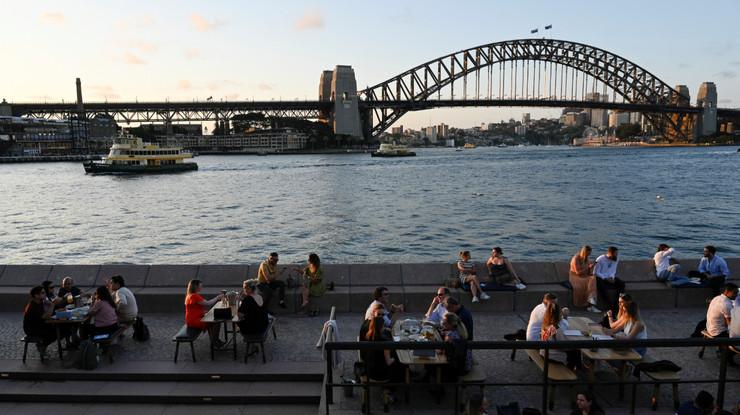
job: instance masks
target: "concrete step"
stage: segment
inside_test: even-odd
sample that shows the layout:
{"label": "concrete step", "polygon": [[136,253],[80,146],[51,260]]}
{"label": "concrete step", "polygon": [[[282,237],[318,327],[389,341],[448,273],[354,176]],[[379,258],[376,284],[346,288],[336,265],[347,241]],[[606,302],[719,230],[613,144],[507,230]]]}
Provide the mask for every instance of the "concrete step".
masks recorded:
{"label": "concrete step", "polygon": [[95,370],[90,371],[73,368],[65,368],[63,364],[57,360],[42,362],[30,359],[24,364],[18,360],[0,360],[0,379],[17,380],[72,381],[139,381],[144,378],[148,381],[201,382],[237,381],[244,382],[278,382],[283,381],[306,382],[321,382],[323,378],[324,362],[270,362],[270,364],[263,364],[255,359],[255,363],[243,364],[241,360],[235,362],[217,361],[204,363],[182,362],[175,364],[170,361],[139,361],[117,362],[99,367]]}
{"label": "concrete step", "polygon": [[30,402],[41,403],[45,402],[68,403],[123,403],[132,402],[154,404],[224,404],[241,405],[250,404],[318,404],[321,396],[321,382],[174,382],[154,382],[141,379],[136,381],[51,381],[4,380],[0,386],[0,402]]}
{"label": "concrete step", "polygon": [[318,413],[318,405],[310,404],[255,404],[251,405],[205,404],[194,405],[178,404],[100,403],[32,403],[0,402],[0,413],[11,414],[36,415],[124,415],[201,415],[205,414],[224,415],[249,415],[253,414],[266,415],[301,415]]}

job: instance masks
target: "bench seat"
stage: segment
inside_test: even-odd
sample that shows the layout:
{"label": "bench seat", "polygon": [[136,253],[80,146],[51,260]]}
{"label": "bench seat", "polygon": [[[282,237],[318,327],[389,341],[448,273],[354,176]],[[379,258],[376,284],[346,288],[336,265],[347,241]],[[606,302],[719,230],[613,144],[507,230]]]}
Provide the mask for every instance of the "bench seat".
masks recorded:
{"label": "bench seat", "polygon": [[[574,381],[578,379],[577,374],[561,363],[553,362],[548,362],[548,379],[553,382],[563,382]],[[530,358],[538,367],[542,371],[544,371],[545,365],[544,357],[540,354],[538,350],[532,349],[527,349],[526,352]],[[548,390],[548,406],[550,410],[554,409],[554,384],[550,384]]]}
{"label": "bench seat", "polygon": [[180,343],[189,343],[191,349],[192,361],[195,362],[196,361],[194,348],[194,341],[200,336],[203,331],[201,330],[189,327],[185,324],[184,324],[174,336],[173,335],[172,341],[175,342],[176,346],[174,357],[174,363],[177,363],[179,353],[179,349]]}

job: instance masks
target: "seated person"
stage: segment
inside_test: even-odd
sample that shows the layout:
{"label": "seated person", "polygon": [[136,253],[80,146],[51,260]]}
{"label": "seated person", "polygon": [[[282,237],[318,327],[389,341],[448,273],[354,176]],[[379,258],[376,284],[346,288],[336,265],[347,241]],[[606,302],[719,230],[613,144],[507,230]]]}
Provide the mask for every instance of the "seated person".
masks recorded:
{"label": "seated person", "polygon": [[706,317],[706,331],[713,337],[729,337],[729,327],[731,327],[733,302],[738,297],[738,286],[732,283],[727,283],[724,287],[723,292],[715,297],[710,303],[708,309]]}
{"label": "seated person", "polygon": [[607,309],[612,309],[615,313],[617,310],[617,304],[609,293],[610,290],[616,290],[616,294],[620,294],[624,292],[625,288],[625,283],[619,278],[616,275],[618,264],[618,247],[610,246],[605,254],[600,255],[595,261],[594,270],[594,275],[596,278],[596,283],[597,293],[608,306]]}
{"label": "seated person", "polygon": [[570,262],[569,273],[569,281],[573,290],[573,305],[577,307],[587,307],[587,311],[597,313],[602,313],[596,306],[597,302],[597,297],[596,280],[593,274],[594,264],[588,260],[592,250],[591,246],[583,245],[577,254],[573,256]]}
{"label": "seated person", "polygon": [[475,266],[475,264],[470,260],[471,256],[469,251],[459,251],[459,260],[457,264],[461,286],[464,288],[469,287],[472,295],[472,303],[478,303],[479,299],[486,300],[491,297],[482,290]]}
{"label": "seated person", "polygon": [[42,287],[44,291],[44,298],[43,302],[45,307],[52,310],[60,308],[64,308],[64,303],[62,298],[55,295],[54,290],[53,282],[47,280],[42,283]]}
{"label": "seated person", "polygon": [[493,247],[491,255],[487,261],[486,265],[488,269],[491,280],[500,285],[510,286],[520,290],[526,289],[526,287],[516,273],[513,267],[506,257],[503,256],[502,248],[498,247]]}
{"label": "seated person", "polygon": [[36,344],[40,354],[43,354],[49,344],[56,340],[56,334],[55,330],[51,324],[48,324],[44,321],[52,316],[53,309],[44,307],[44,300],[46,297],[43,286],[35,286],[30,291],[30,299],[24,310],[23,327],[25,334],[28,336],[37,338],[42,341]]}
{"label": "seated person", "polygon": [[380,305],[383,311],[382,315],[384,322],[384,326],[388,328],[392,327],[395,316],[399,313],[404,311],[403,305],[390,304],[390,293],[387,287],[376,287],[373,292],[373,297],[374,299],[366,311],[365,316],[365,320],[371,320],[375,306]]}
{"label": "seated person", "polygon": [[[323,272],[320,266],[320,259],[318,255],[314,253],[310,253],[308,257],[308,264],[303,271],[303,280],[301,286],[302,301],[301,308],[305,308],[309,306],[310,300],[311,297],[315,298],[323,296],[327,288],[323,276]],[[314,316],[318,315],[319,309],[316,307],[311,310],[307,310],[309,315]]]}
{"label": "seated person", "polygon": [[[364,350],[359,352],[362,360],[365,364],[366,372],[369,379],[383,381],[387,381],[397,383],[403,382],[405,377],[405,369],[391,350],[386,349],[384,350]],[[362,325],[359,337],[360,341],[392,341],[392,338],[384,328],[384,310],[381,304],[372,305],[370,318]],[[388,396],[389,400],[393,402],[392,388],[384,388],[384,394]]]}
{"label": "seated person", "polygon": [[452,297],[449,297],[445,299],[444,305],[447,311],[456,314],[460,319],[465,326],[468,335],[467,340],[470,341],[474,340],[474,327],[473,318],[471,312],[466,308],[460,304],[458,300]]}
{"label": "seated person", "polygon": [[114,275],[110,281],[110,288],[113,294],[114,301],[116,305],[116,310],[118,317],[118,321],[122,323],[132,323],[138,317],[138,308],[135,296],[125,285],[124,278],[120,275]]}
{"label": "seated person", "polygon": [[702,389],[697,395],[693,401],[687,401],[680,405],[676,413],[678,415],[709,415],[713,413],[715,408],[714,397],[708,392]]}
{"label": "seated person", "polygon": [[713,296],[720,294],[721,288],[729,277],[730,272],[726,262],[723,258],[716,254],[716,247],[709,245],[704,248],[703,256],[700,261],[698,271],[690,271],[687,276],[694,278],[700,278],[704,284],[711,287]]}
{"label": "seated person", "polygon": [[599,405],[595,401],[593,393],[588,391],[584,391],[578,393],[576,397],[576,408],[572,410],[570,415],[604,415],[604,412]]}
{"label": "seated person", "polygon": [[450,381],[456,380],[458,376],[466,375],[472,368],[473,363],[472,352],[467,346],[467,342],[468,334],[465,326],[456,314],[449,312],[444,315],[442,320],[441,329],[443,340],[446,344],[444,349],[444,353],[447,357],[449,364],[442,368],[443,379]]}
{"label": "seated person", "polygon": [[[671,283],[675,286],[674,280],[679,278],[678,273],[681,267],[679,263],[673,257],[675,250],[666,244],[662,243],[658,245],[658,247],[653,259],[656,273],[656,278],[660,281]],[[682,284],[685,281],[681,280]]]}
{"label": "seated person", "polygon": [[265,297],[266,303],[269,304],[275,290],[279,291],[278,292],[279,307],[286,308],[285,299],[285,282],[278,279],[280,275],[285,269],[284,267],[279,273],[278,271],[277,264],[279,260],[278,253],[274,252],[270,253],[268,258],[261,263],[258,270],[259,290]]}
{"label": "seated person", "polygon": [[[558,298],[556,294],[547,292],[544,296],[541,303],[534,307],[530,315],[526,331],[526,341],[539,341],[541,337],[542,324],[547,307],[551,303],[558,304]],[[563,308],[560,312],[567,316],[568,312],[568,308]],[[565,324],[567,324],[566,320]]]}
{"label": "seated person", "polygon": [[[61,286],[58,291],[57,296],[63,299],[66,303],[73,304],[73,298],[81,295],[82,293],[80,289],[74,285],[73,278],[68,276],[63,278]],[[67,296],[71,294],[72,302]]]}
{"label": "seated person", "polygon": [[104,286],[101,286],[96,289],[92,305],[86,317],[90,318],[94,318],[93,324],[85,323],[80,329],[80,338],[84,339],[98,335],[105,334],[113,334],[119,329],[118,321],[118,317],[116,313],[115,303],[108,289]]}
{"label": "seated person", "polygon": [[[563,332],[568,327],[565,323],[561,328],[561,323],[564,320],[559,305],[551,301],[546,307],[542,323],[541,334],[540,340],[545,341],[560,341],[567,340]],[[574,370],[581,366],[580,350],[572,350],[552,349],[549,352],[548,360],[561,363]],[[544,356],[544,350],[540,350],[540,354]]]}
{"label": "seated person", "polygon": [[433,299],[425,315],[425,320],[433,323],[437,325],[441,324],[441,321],[444,315],[447,311],[445,307],[445,301],[449,296],[450,292],[448,288],[444,287],[439,287],[436,295]]}
{"label": "seated person", "polygon": [[185,300],[185,316],[186,324],[188,328],[196,329],[201,331],[208,330],[212,344],[217,348],[223,347],[224,343],[218,338],[220,325],[216,324],[208,325],[201,320],[211,307],[223,299],[222,293],[210,300],[206,300],[199,294],[203,287],[201,280],[195,279],[189,281],[187,288],[187,292]]}
{"label": "seated person", "polygon": [[[610,329],[607,329],[606,332],[611,332],[615,338],[624,339],[638,339],[642,340],[648,338],[646,325],[640,316],[638,304],[633,301],[628,301],[622,302],[623,298],[620,298],[620,311],[617,319],[613,319],[611,309],[606,313],[610,321]],[[639,354],[644,357],[647,350],[643,347],[637,347],[633,349]]]}
{"label": "seated person", "polygon": [[237,314],[239,318],[238,326],[241,333],[244,335],[263,334],[269,325],[268,313],[261,295],[256,291],[259,281],[255,279],[251,279],[243,282],[243,289],[241,297],[241,302],[239,306]]}

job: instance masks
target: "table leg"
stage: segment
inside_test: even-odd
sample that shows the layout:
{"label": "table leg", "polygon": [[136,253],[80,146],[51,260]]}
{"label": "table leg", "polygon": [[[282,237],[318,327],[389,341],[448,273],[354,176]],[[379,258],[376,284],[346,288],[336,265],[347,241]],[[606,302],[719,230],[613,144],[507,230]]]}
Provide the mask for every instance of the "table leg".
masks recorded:
{"label": "table leg", "polygon": [[619,367],[618,372],[618,374],[620,382],[619,387],[619,398],[620,400],[624,400],[624,386],[625,376],[627,364],[626,362],[620,362],[623,364]]}
{"label": "table leg", "polygon": [[[237,324],[232,321],[232,330],[233,350],[233,357],[236,362],[237,359],[237,346],[236,329],[236,325]],[[264,349],[262,352],[264,353]]]}
{"label": "table leg", "polygon": [[405,394],[405,402],[408,404],[410,401],[410,389],[411,379],[410,368],[407,364],[405,371],[405,381],[406,385]]}
{"label": "table leg", "polygon": [[[442,387],[443,388],[441,384],[442,382],[442,369],[441,365],[435,365],[436,367],[436,382],[441,391]],[[437,404],[441,404],[442,393],[437,393],[436,396],[436,400]]]}
{"label": "table leg", "polygon": [[61,341],[61,332],[59,324],[55,324],[56,333],[56,337],[58,349],[58,353],[59,355],[60,361],[63,361],[63,353]]}

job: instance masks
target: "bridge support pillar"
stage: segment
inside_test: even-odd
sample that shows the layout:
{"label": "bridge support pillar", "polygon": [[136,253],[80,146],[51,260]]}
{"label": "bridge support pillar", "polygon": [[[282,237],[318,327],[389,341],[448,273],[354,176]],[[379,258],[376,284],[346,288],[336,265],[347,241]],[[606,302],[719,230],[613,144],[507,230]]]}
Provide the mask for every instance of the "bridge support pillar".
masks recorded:
{"label": "bridge support pillar", "polygon": [[[363,137],[361,126],[355,75],[354,71],[351,66],[343,65],[337,65],[331,75],[330,87],[331,95],[331,99],[334,103],[333,112],[330,117],[330,121],[332,125],[334,133],[359,138]],[[325,93],[329,75],[326,70],[321,78],[320,95]]]}
{"label": "bridge support pillar", "polygon": [[709,136],[715,134],[717,131],[717,92],[715,84],[712,82],[705,82],[701,84],[697,97],[697,106],[702,107],[704,111],[698,116],[697,131],[699,136]]}

